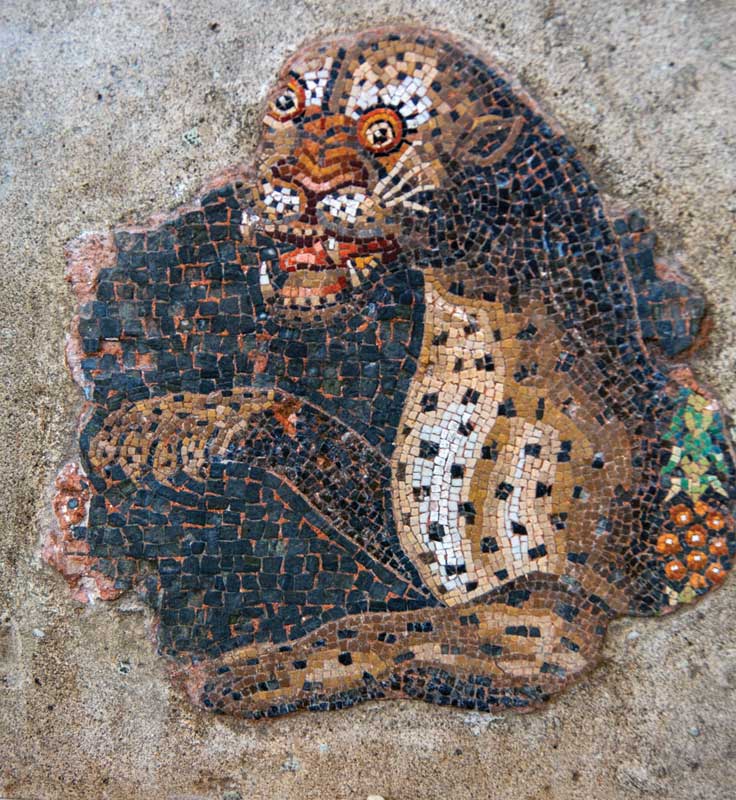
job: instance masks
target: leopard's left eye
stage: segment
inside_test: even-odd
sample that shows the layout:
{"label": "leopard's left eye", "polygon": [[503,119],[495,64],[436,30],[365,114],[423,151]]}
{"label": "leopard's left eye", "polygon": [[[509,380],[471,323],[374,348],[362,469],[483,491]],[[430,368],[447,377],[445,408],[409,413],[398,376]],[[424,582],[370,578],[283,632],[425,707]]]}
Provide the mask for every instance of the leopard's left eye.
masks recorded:
{"label": "leopard's left eye", "polygon": [[358,122],[358,138],[362,146],[374,153],[379,154],[387,153],[396,147],[401,141],[403,137],[403,122],[400,116],[393,110],[386,108],[377,108],[362,115]]}
{"label": "leopard's left eye", "polygon": [[301,85],[296,81],[292,81],[286,87],[270,104],[268,111],[269,115],[282,122],[294,119],[302,113],[305,107],[305,92]]}

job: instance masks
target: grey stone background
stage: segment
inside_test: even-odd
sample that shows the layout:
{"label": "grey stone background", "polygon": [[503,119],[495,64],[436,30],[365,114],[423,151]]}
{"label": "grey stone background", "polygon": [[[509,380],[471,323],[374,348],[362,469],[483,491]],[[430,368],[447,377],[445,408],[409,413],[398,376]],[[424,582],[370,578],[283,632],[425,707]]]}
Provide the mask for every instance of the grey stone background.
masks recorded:
{"label": "grey stone background", "polygon": [[163,662],[154,654],[148,615],[131,600],[85,608],[71,601],[63,580],[39,561],[40,535],[50,518],[48,485],[64,458],[74,453],[74,429],[81,396],[63,366],[63,336],[74,309],[63,275],[63,243],[81,233],[140,218],[190,199],[209,173],[250,157],[263,95],[280,64],[307,36],[389,22],[428,24],[471,37],[526,86],[563,125],[605,192],[647,212],[661,234],[663,254],[679,253],[713,305],[716,332],[696,362],[697,374],[718,389],[730,412],[736,412],[735,180],[736,7],[732,1],[428,0],[233,0],[3,1],[0,8],[0,380],[2,384],[0,463],[0,795],[15,800],[74,798],[150,798],[193,800],[365,798],[372,791],[392,800],[501,798],[511,800],[665,797],[678,800],[736,796],[736,581],[669,620],[630,620],[613,625],[603,665],[584,682],[541,712],[523,716],[483,716],[405,702],[367,705],[347,712],[293,717],[266,724],[237,723],[198,713],[167,681]]}

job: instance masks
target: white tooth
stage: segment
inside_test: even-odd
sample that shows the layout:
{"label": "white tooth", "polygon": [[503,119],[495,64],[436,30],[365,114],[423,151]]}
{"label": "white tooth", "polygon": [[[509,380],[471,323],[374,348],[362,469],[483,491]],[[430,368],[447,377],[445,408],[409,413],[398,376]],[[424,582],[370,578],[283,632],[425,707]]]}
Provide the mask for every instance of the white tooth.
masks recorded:
{"label": "white tooth", "polygon": [[349,276],[352,287],[356,287],[360,285],[360,278],[356,270],[354,261],[352,259],[348,259],[347,263],[349,271]]}
{"label": "white tooth", "polygon": [[328,241],[328,250],[335,250],[336,248],[336,240],[333,238],[329,238]]}

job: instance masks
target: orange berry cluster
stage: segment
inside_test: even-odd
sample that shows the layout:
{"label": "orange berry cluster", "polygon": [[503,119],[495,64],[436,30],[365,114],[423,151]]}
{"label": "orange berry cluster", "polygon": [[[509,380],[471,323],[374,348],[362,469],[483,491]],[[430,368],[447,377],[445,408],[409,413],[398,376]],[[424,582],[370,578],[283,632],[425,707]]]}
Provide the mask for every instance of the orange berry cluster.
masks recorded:
{"label": "orange berry cluster", "polygon": [[699,502],[694,505],[694,512],[706,525],[697,522],[693,525],[694,517],[693,510],[683,504],[676,505],[670,511],[671,521],[679,527],[688,529],[682,534],[664,532],[659,536],[656,547],[659,552],[666,556],[675,556],[683,550],[683,539],[689,550],[685,558],[685,563],[679,558],[675,557],[668,560],[665,566],[665,574],[670,580],[678,582],[689,576],[689,584],[694,589],[705,589],[709,583],[720,584],[725,580],[726,570],[718,559],[728,555],[728,546],[725,536],[716,535],[725,528],[727,518],[719,511],[711,508],[705,503]]}

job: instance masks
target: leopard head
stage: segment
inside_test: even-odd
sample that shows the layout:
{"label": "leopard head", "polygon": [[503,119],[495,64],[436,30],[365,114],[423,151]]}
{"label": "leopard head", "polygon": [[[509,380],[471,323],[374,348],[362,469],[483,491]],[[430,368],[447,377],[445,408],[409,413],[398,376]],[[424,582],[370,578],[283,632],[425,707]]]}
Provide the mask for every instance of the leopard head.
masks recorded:
{"label": "leopard head", "polygon": [[261,284],[278,286],[283,298],[296,307],[315,307],[337,302],[376,270],[387,269],[401,252],[413,252],[415,260],[441,260],[444,266],[482,246],[481,230],[500,233],[511,205],[504,198],[504,180],[494,181],[493,173],[519,145],[530,113],[512,92],[508,83],[452,42],[417,32],[375,32],[360,35],[358,39],[324,41],[288,62],[268,103],[258,155],[252,206],[255,226],[272,238],[292,248],[278,258],[279,281],[264,270]]}

